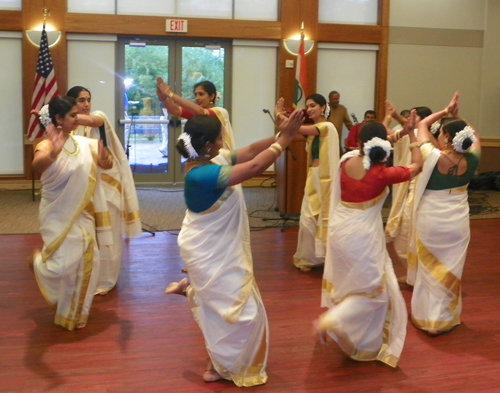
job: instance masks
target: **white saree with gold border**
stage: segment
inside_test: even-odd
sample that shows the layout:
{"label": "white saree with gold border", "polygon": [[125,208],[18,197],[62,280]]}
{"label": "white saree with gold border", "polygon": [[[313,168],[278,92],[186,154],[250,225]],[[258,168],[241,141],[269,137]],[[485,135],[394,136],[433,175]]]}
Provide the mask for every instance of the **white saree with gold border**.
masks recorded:
{"label": "white saree with gold border", "polygon": [[232,150],[236,149],[235,144],[233,132],[229,117],[228,111],[224,108],[220,107],[214,107],[210,109],[217,115],[217,116],[222,125],[223,143],[223,148],[228,150]]}
{"label": "white saree with gold border", "polygon": [[418,267],[411,303],[411,318],[414,325],[423,330],[447,331],[460,324],[460,316],[462,308],[461,291],[461,279],[466,257],[470,236],[468,195],[466,186],[451,189],[439,190],[427,190],[426,186],[434,168],[440,156],[440,151],[428,143],[421,147],[422,153],[425,160],[415,191],[415,221],[413,241],[411,245],[412,251],[417,257]]}
{"label": "white saree with gold border", "polygon": [[188,271],[190,285],[186,291],[193,315],[203,334],[208,352],[216,371],[224,378],[232,381],[238,386],[251,386],[263,384],[267,381],[266,369],[269,342],[267,317],[257,285],[254,279],[248,219],[242,189],[238,186],[228,188],[215,204],[205,212],[197,213],[187,210],[178,239],[182,259]]}
{"label": "white saree with gold border", "polygon": [[[385,228],[386,238],[387,242],[393,242],[395,252],[398,257],[399,261],[406,270],[406,282],[411,285],[414,285],[417,267],[416,256],[412,254],[409,246],[411,241],[410,236],[412,221],[414,201],[414,187],[419,175],[417,175],[407,182],[392,185],[392,190],[391,207]],[[393,145],[394,151],[394,166],[409,166],[411,163],[411,152],[409,148],[410,141],[409,136],[405,136]]]}
{"label": "white saree with gold border", "polygon": [[[332,174],[336,173],[339,158],[338,145],[338,134],[331,122],[322,122],[315,125],[319,132],[319,167],[313,167],[309,166],[302,200],[297,248],[293,258],[294,265],[298,268],[307,268],[324,265],[325,247],[327,239],[327,234],[332,178]],[[312,161],[311,147],[315,136],[308,136],[306,147],[308,164]]]}
{"label": "white saree with gold border", "polygon": [[[131,170],[122,145],[112,127],[106,115],[100,111],[94,111],[91,115],[100,117],[104,123],[108,148],[113,158],[113,168],[101,171],[101,179],[108,206],[113,234],[113,244],[106,246],[100,245],[101,265],[98,284],[96,293],[106,293],[115,286],[120,272],[122,255],[123,235],[129,238],[140,235],[142,231],[137,194]],[[75,130],[73,134],[95,139],[100,139],[99,128],[80,126]]]}
{"label": "white saree with gold border", "polygon": [[[77,154],[71,155],[62,150],[56,160],[41,176],[42,194],[39,211],[40,230],[44,244],[41,254],[36,254],[33,265],[37,281],[41,291],[46,300],[56,310],[55,323],[69,330],[73,330],[78,326],[86,323],[97,283],[99,268],[99,253],[97,245],[97,237],[100,244],[111,244],[111,231],[105,198],[100,185],[99,172],[97,165],[97,141],[75,136],[74,141],[79,147]],[[74,148],[69,138],[65,145],[67,152]]]}
{"label": "white saree with gold border", "polygon": [[[363,361],[379,360],[395,368],[402,352],[406,335],[407,317],[406,307],[386,247],[381,211],[388,189],[375,199],[361,203],[349,203],[340,201],[340,171],[332,189],[332,202],[330,216],[327,251],[323,278],[321,306],[330,308],[320,318],[320,325],[348,356],[354,360]],[[342,158],[341,162],[357,155],[359,150],[346,153]]]}

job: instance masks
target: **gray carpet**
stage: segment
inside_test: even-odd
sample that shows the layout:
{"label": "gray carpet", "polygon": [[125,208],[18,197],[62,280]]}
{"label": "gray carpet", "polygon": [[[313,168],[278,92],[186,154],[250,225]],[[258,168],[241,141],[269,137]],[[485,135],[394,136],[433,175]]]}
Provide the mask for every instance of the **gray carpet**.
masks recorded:
{"label": "gray carpet", "polygon": [[[144,230],[153,231],[175,231],[180,229],[186,208],[183,197],[183,187],[139,187],[137,191],[141,213],[141,218]],[[39,232],[38,209],[40,196],[32,200],[31,190],[0,190],[0,234],[16,234],[35,233]],[[251,228],[282,227],[284,222],[275,210],[276,187],[249,187],[243,189]],[[286,226],[298,225],[297,220],[287,220]]]}
{"label": "gray carpet", "polygon": [[[182,187],[161,187],[151,188],[141,187],[137,189],[141,213],[141,217],[144,229],[150,231],[175,231],[180,229],[186,208],[184,203]],[[32,200],[31,190],[0,190],[0,234],[13,234],[38,233],[39,229],[38,212],[39,196]],[[276,187],[253,187],[243,188],[249,216],[249,222],[252,229],[272,227],[294,226],[299,224],[296,216],[286,222],[282,220],[280,214],[275,209]],[[469,199],[471,219],[485,219],[500,218],[500,191],[483,191],[469,190]],[[388,215],[390,204],[389,197],[382,212],[384,219]]]}

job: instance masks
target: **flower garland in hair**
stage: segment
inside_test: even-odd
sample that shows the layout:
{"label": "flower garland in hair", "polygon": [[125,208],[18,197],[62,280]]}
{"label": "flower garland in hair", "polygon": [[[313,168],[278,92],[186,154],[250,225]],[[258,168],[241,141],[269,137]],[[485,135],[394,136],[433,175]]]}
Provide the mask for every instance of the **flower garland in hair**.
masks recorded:
{"label": "flower garland in hair", "polygon": [[380,162],[386,162],[390,154],[392,147],[390,142],[377,137],[375,137],[364,143],[363,150],[364,154],[363,159],[363,166],[366,171],[370,170],[371,162],[369,156],[370,153],[373,147],[381,147],[386,153],[386,157]]}
{"label": "flower garland in hair", "polygon": [[49,111],[49,107],[48,105],[44,105],[41,109],[39,113],[39,120],[42,125],[46,128],[51,124],[52,124],[52,121],[50,117]]}
{"label": "flower garland in hair", "polygon": [[178,139],[178,141],[182,140],[184,144],[184,146],[187,152],[188,152],[189,158],[194,159],[199,157],[198,153],[196,151],[193,147],[191,143],[191,136],[185,132],[181,133]]}
{"label": "flower garland in hair", "polygon": [[465,153],[468,149],[463,150],[463,143],[466,139],[470,139],[472,143],[476,143],[477,139],[473,128],[469,126],[465,126],[464,129],[457,133],[455,135],[452,141],[452,145],[455,150],[460,153]]}
{"label": "flower garland in hair", "polygon": [[324,110],[324,115],[325,119],[329,119],[328,118],[330,114],[331,110],[329,103],[326,103],[325,112]]}
{"label": "flower garland in hair", "polygon": [[438,121],[437,121],[433,123],[430,128],[430,131],[433,135],[437,133],[439,130],[441,126],[441,123]]}

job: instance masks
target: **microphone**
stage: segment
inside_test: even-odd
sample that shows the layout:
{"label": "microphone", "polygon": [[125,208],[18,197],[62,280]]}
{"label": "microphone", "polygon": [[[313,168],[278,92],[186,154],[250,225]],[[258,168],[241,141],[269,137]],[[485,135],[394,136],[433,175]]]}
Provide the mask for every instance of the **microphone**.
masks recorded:
{"label": "microphone", "polygon": [[355,124],[358,124],[359,123],[356,117],[355,113],[351,113],[351,117],[352,117]]}
{"label": "microphone", "polygon": [[273,122],[274,124],[275,122],[275,120],[273,116],[268,109],[262,109],[263,112],[268,114]]}

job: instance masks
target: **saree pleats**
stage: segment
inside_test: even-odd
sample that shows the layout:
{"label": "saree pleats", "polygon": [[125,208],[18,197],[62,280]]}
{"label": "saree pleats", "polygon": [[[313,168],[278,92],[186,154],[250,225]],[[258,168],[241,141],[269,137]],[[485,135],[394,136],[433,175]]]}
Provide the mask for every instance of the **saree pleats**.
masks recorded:
{"label": "saree pleats", "polygon": [[[323,278],[321,306],[330,308],[320,317],[320,325],[348,356],[355,360],[365,361],[372,360],[379,360],[395,368],[403,348],[406,334],[407,316],[406,307],[386,247],[381,211],[388,189],[375,199],[361,203],[347,203],[340,201],[340,189],[334,186],[329,227],[329,238]],[[347,159],[356,153],[346,153],[342,159]]]}
{"label": "saree pleats", "polygon": [[[93,297],[99,271],[99,252],[97,246],[97,238],[103,244],[110,244],[110,230],[105,201],[100,185],[96,160],[97,144],[85,138],[74,137],[80,147],[80,152],[76,155],[68,155],[64,152],[60,153],[55,162],[42,174],[42,198],[40,204],[40,230],[44,243],[41,254],[35,254],[33,263],[36,279],[44,298],[56,310],[55,323],[69,330],[73,330],[79,325],[86,323]],[[96,215],[101,218],[96,221]]]}
{"label": "saree pleats", "polygon": [[[331,195],[332,173],[336,173],[338,162],[338,135],[333,126],[330,122],[322,122],[315,125],[319,132],[319,167],[308,167],[304,196],[302,201],[299,225],[299,232],[296,252],[293,258],[294,265],[299,268],[308,268],[324,264],[328,228],[329,202]],[[308,163],[312,161],[311,148],[314,137],[309,135],[307,143]]]}
{"label": "saree pleats", "polygon": [[[113,158],[113,168],[102,170],[100,178],[110,214],[113,243],[108,245],[99,244],[101,263],[101,268],[96,293],[105,294],[116,285],[121,267],[123,236],[130,238],[137,236],[142,233],[142,226],[140,218],[139,207],[134,180],[123,148],[106,115],[100,111],[95,111],[91,114],[99,117],[103,120],[108,148]],[[100,129],[80,126],[74,131],[75,135],[85,136],[94,139],[100,139]]]}
{"label": "saree pleats", "polygon": [[238,386],[251,386],[263,384],[267,381],[266,367],[268,348],[268,325],[266,313],[254,278],[249,233],[248,220],[241,187],[229,187],[221,198],[223,202],[206,212],[198,213],[187,211],[178,240],[181,256],[188,271],[190,285],[186,291],[193,315],[204,336],[206,347],[215,369],[223,378],[231,380]]}

